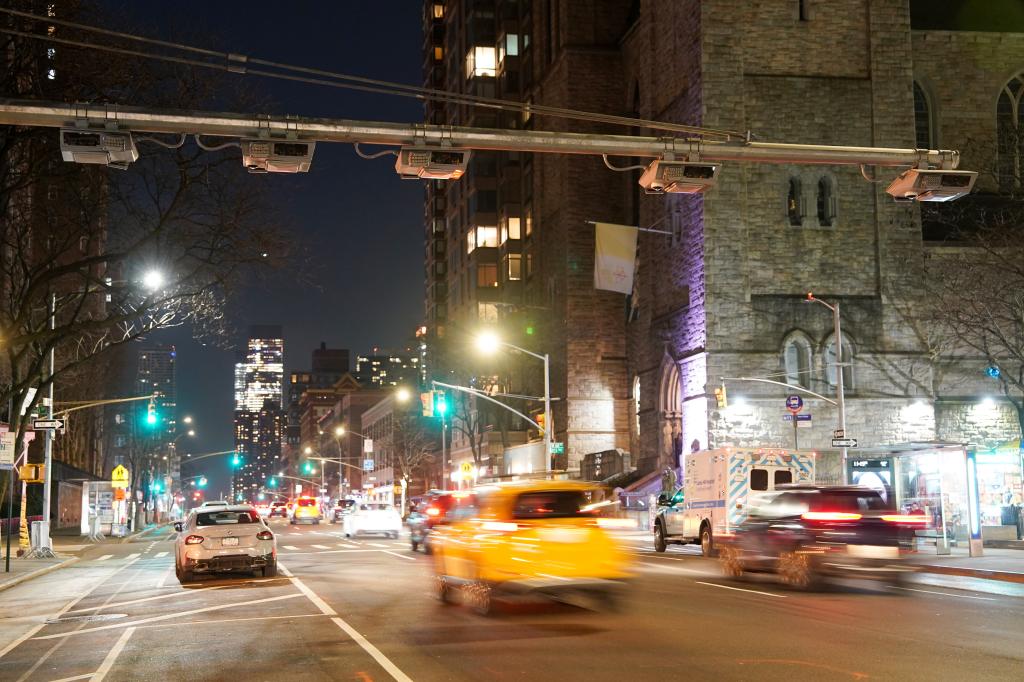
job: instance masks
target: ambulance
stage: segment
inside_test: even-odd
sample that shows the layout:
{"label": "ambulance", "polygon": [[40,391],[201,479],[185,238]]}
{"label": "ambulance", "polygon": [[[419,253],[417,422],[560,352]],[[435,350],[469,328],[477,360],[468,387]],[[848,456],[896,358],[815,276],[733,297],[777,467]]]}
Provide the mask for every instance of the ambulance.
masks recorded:
{"label": "ambulance", "polygon": [[704,557],[714,554],[715,537],[730,536],[733,529],[747,517],[749,506],[757,503],[758,497],[768,497],[782,485],[814,483],[816,452],[771,448],[747,448],[726,446],[718,449],[693,452],[684,456],[683,485],[671,495],[661,494],[653,530],[655,551],[664,552],[669,544],[700,544]]}

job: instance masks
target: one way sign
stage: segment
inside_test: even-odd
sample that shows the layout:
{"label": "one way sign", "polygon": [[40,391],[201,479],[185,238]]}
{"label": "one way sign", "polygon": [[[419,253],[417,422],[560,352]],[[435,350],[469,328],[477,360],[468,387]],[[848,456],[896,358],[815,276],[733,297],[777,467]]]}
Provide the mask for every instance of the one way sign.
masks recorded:
{"label": "one way sign", "polygon": [[832,447],[837,448],[854,448],[858,447],[858,443],[857,439],[853,438],[832,438]]}
{"label": "one way sign", "polygon": [[65,419],[51,418],[53,419],[33,419],[33,430],[65,430]]}

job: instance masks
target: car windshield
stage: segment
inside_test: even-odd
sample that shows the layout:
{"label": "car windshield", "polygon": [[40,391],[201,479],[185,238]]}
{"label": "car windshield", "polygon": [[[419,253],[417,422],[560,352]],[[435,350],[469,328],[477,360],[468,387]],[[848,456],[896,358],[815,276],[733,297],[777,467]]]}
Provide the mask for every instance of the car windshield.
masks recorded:
{"label": "car windshield", "polygon": [[561,491],[539,491],[520,494],[516,500],[513,509],[513,518],[520,519],[563,518],[579,516],[586,514],[582,509],[589,503],[584,491],[574,490],[563,490]]}
{"label": "car windshield", "polygon": [[252,513],[243,511],[218,511],[214,512],[200,513],[196,515],[196,526],[200,527],[207,526],[244,524],[256,523]]}

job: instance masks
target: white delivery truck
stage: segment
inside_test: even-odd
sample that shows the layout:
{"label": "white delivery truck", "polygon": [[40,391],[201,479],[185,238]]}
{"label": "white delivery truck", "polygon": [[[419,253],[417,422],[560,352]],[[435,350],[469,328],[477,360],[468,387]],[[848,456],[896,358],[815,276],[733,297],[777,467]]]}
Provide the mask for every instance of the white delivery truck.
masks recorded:
{"label": "white delivery truck", "polygon": [[683,486],[672,495],[661,495],[653,531],[656,552],[664,552],[668,544],[700,544],[704,556],[710,556],[714,550],[714,537],[727,535],[746,518],[748,506],[759,494],[775,490],[777,486],[814,482],[815,452],[770,448],[745,448],[728,446],[712,450],[697,451],[684,456]]}

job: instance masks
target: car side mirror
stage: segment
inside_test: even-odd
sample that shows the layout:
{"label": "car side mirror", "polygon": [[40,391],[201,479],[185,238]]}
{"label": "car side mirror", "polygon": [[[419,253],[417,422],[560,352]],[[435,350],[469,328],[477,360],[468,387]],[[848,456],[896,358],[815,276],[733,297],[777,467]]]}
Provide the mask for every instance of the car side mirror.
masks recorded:
{"label": "car side mirror", "polygon": [[180,533],[183,529],[183,525],[181,522],[177,522],[173,524],[173,526],[175,531]]}

